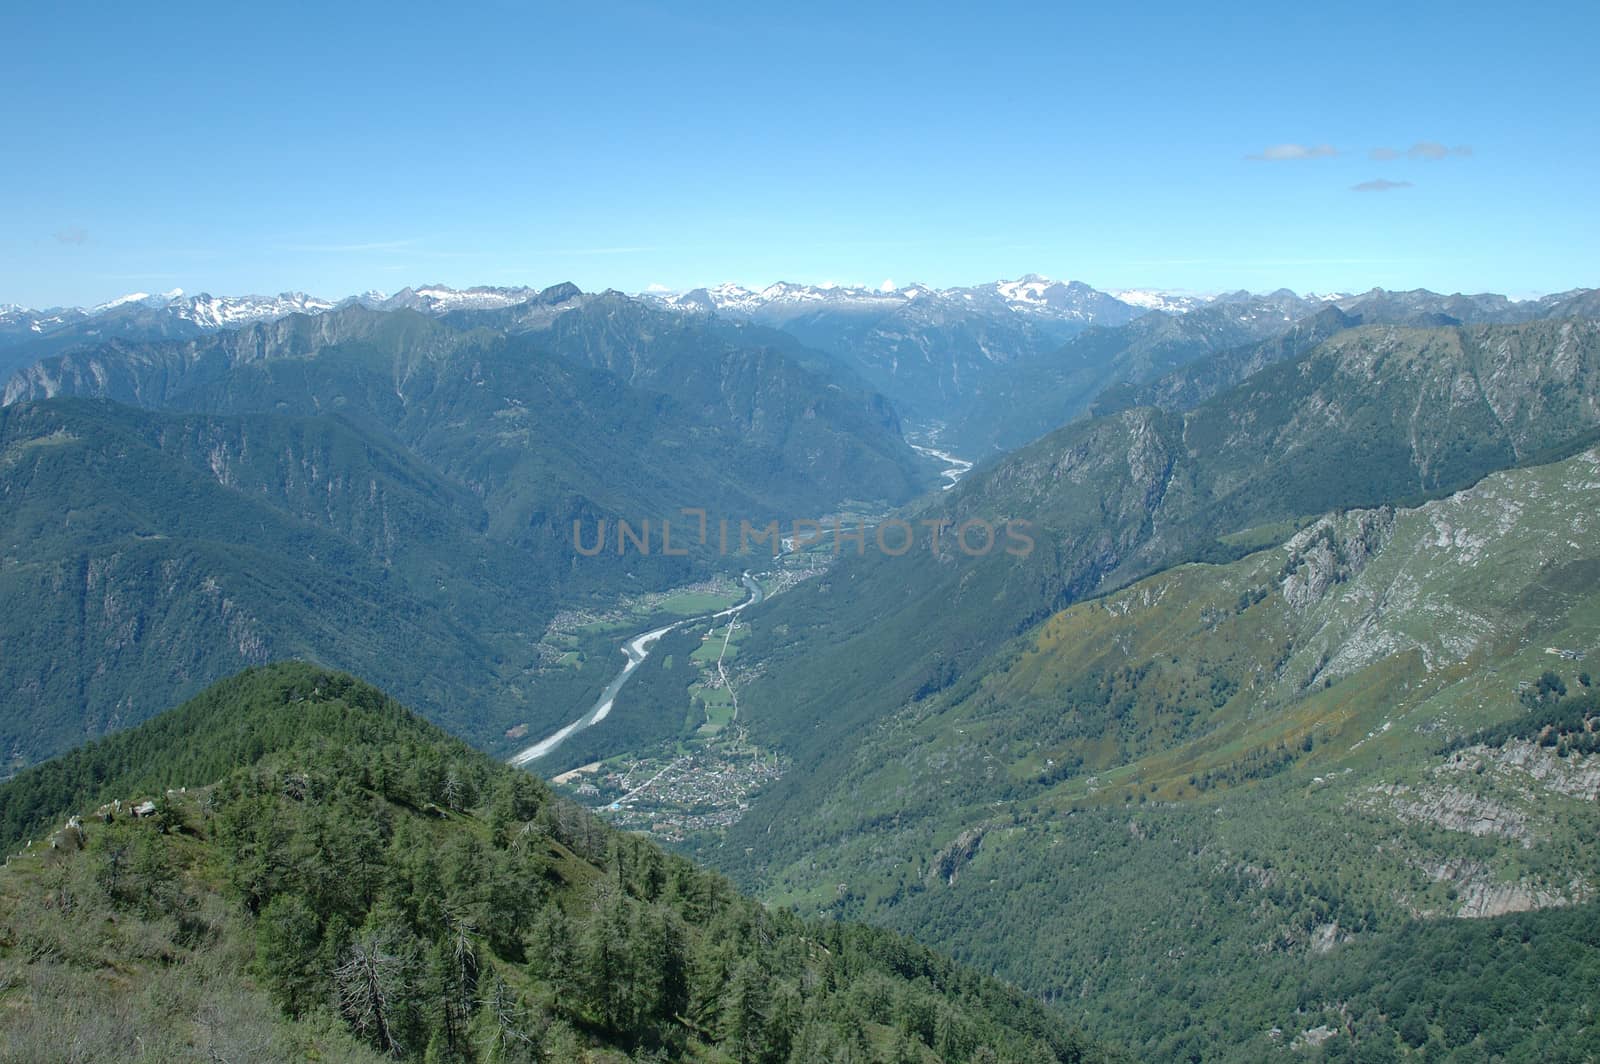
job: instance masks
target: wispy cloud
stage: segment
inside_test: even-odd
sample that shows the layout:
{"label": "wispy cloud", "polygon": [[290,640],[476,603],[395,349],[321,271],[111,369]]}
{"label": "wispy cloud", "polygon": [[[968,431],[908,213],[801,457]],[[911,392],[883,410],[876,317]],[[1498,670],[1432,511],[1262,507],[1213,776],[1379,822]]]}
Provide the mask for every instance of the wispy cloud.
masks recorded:
{"label": "wispy cloud", "polygon": [[1460,146],[1452,148],[1436,142],[1421,141],[1412,145],[1407,152],[1408,157],[1415,159],[1438,160],[1453,156],[1470,156],[1472,152],[1471,146]]}
{"label": "wispy cloud", "polygon": [[1383,192],[1414,187],[1411,181],[1394,181],[1380,178],[1367,181],[1351,186],[1352,190],[1360,192]]}
{"label": "wispy cloud", "polygon": [[1369,152],[1369,157],[1376,161],[1392,161],[1404,157],[1423,160],[1435,161],[1453,157],[1471,157],[1474,151],[1470,145],[1447,146],[1441,143],[1429,141],[1417,141],[1410,148],[1403,150],[1387,147],[1376,147]]}
{"label": "wispy cloud", "polygon": [[287,244],[279,246],[278,250],[325,254],[365,253],[408,249],[415,243],[414,239],[391,241],[338,244]]}
{"label": "wispy cloud", "polygon": [[88,240],[89,234],[86,229],[76,226],[69,226],[54,233],[54,238],[62,244],[77,245],[82,245]]}
{"label": "wispy cloud", "polygon": [[1339,152],[1330,144],[1322,144],[1311,146],[1294,143],[1285,143],[1270,146],[1259,152],[1247,155],[1247,159],[1257,161],[1289,161],[1335,157]]}

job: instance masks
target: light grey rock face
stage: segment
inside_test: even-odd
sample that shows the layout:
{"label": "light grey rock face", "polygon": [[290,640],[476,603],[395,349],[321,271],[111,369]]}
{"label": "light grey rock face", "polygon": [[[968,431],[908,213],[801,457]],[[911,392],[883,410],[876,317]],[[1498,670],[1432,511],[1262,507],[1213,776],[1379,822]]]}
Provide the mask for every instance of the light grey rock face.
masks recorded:
{"label": "light grey rock face", "polygon": [[1430,824],[1444,829],[1482,837],[1496,836],[1517,841],[1530,848],[1535,840],[1526,815],[1491,800],[1454,787],[1431,787],[1414,790],[1401,785],[1385,784],[1374,788],[1374,792],[1389,797],[1387,805],[1393,814],[1403,821]]}
{"label": "light grey rock face", "polygon": [[1314,1048],[1319,1047],[1340,1033],[1335,1029],[1325,1024],[1308,1029],[1295,1038],[1290,1048],[1297,1049],[1308,1047]]}
{"label": "light grey rock face", "polygon": [[1577,883],[1569,892],[1535,886],[1525,882],[1505,883],[1471,882],[1461,892],[1461,903],[1456,915],[1462,918],[1486,918],[1547,908],[1564,907],[1574,903],[1585,893]]}
{"label": "light grey rock face", "polygon": [[1453,752],[1432,768],[1427,781],[1414,785],[1394,783],[1371,787],[1355,804],[1393,816],[1400,821],[1502,842],[1505,847],[1480,858],[1438,855],[1449,851],[1438,847],[1413,862],[1431,880],[1454,887],[1452,909],[1417,913],[1464,918],[1481,918],[1584,903],[1595,895],[1594,884],[1569,865],[1564,871],[1529,872],[1524,859],[1512,859],[1511,854],[1550,845],[1558,830],[1578,809],[1572,804],[1600,801],[1600,755],[1559,757],[1555,749],[1524,740],[1512,740],[1500,747],[1476,745]]}
{"label": "light grey rock face", "polygon": [[1325,517],[1296,535],[1286,546],[1288,557],[1279,586],[1286,600],[1297,611],[1304,611],[1317,602],[1335,585],[1347,582],[1361,573],[1371,559],[1381,552],[1391,539],[1395,523],[1395,510],[1385,507],[1373,510],[1355,511],[1343,517]]}
{"label": "light grey rock face", "polygon": [[976,855],[981,845],[986,828],[982,825],[963,831],[936,854],[929,870],[930,877],[941,881],[952,887],[956,882],[962,867]]}
{"label": "light grey rock face", "polygon": [[1498,873],[1493,862],[1462,858],[1421,862],[1420,869],[1434,881],[1452,885],[1455,889],[1456,904],[1449,910],[1416,915],[1447,916],[1465,919],[1489,918],[1511,913],[1563,907],[1585,902],[1595,895],[1592,885],[1578,875],[1565,882],[1525,875],[1510,879]]}
{"label": "light grey rock face", "polygon": [[1513,740],[1498,748],[1472,746],[1459,751],[1446,764],[1445,771],[1475,776],[1488,771],[1515,787],[1531,800],[1536,800],[1539,790],[1546,790],[1570,797],[1591,801],[1600,800],[1600,754],[1560,756],[1556,749],[1525,740]]}
{"label": "light grey rock face", "polygon": [[1308,945],[1311,952],[1319,954],[1330,952],[1339,945],[1351,940],[1354,936],[1344,931],[1337,920],[1316,926],[1312,931]]}
{"label": "light grey rock face", "polygon": [[1583,566],[1597,557],[1595,500],[1600,497],[1600,454],[1590,450],[1537,475],[1492,475],[1466,490],[1412,509],[1378,508],[1328,516],[1296,534],[1283,548],[1275,584],[1294,616],[1296,654],[1282,675],[1299,690],[1348,677],[1383,659],[1414,652],[1430,674],[1459,667],[1490,647],[1521,638],[1526,625],[1537,622],[1538,606],[1524,590],[1560,567]]}

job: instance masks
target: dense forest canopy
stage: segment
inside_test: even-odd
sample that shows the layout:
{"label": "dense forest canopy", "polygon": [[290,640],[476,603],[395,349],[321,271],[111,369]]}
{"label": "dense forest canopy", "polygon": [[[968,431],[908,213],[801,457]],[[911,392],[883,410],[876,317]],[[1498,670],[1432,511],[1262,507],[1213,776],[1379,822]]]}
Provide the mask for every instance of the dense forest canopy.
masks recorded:
{"label": "dense forest canopy", "polygon": [[[51,1059],[65,1043],[74,1059],[124,1058],[160,1047],[165,1059],[207,1059],[248,1046],[259,1056],[446,1061],[689,1059],[740,1061],[1091,1061],[1111,1058],[1035,1001],[888,932],[832,922],[808,922],[740,896],[726,881],[553,797],[542,783],[448,738],[369,685],[310,665],[289,664],[248,671],[147,724],[22,774],[0,788],[5,823],[37,829],[44,809],[57,802],[56,830],[10,860],[0,879],[0,1002],[13,1051],[28,1059]],[[72,1025],[87,1014],[121,1010],[129,1023]]]}

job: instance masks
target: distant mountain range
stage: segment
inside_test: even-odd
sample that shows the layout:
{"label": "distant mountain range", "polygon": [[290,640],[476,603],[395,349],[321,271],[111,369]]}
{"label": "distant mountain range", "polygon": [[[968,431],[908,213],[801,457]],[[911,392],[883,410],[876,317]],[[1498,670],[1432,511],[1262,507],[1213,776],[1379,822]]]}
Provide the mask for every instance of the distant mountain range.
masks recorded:
{"label": "distant mountain range", "polygon": [[[713,311],[782,326],[820,310],[857,313],[869,317],[895,313],[916,305],[922,308],[937,307],[944,313],[975,310],[990,312],[1003,311],[1023,316],[1084,324],[1109,320],[1113,323],[1129,320],[1146,309],[1076,281],[1062,282],[1031,274],[1014,281],[997,281],[976,286],[935,289],[921,284],[873,289],[835,285],[817,286],[779,282],[758,290],[731,283],[679,293],[652,297],[667,305],[693,311]],[[1161,300],[1163,310],[1177,309],[1181,302]],[[1147,298],[1158,299],[1158,294],[1139,293]]]}
{"label": "distant mountain range", "polygon": [[113,339],[129,340],[180,339],[281,319],[292,314],[318,314],[353,305],[382,310],[409,309],[435,316],[458,310],[500,309],[533,299],[540,294],[536,289],[477,287],[460,290],[435,285],[404,289],[391,295],[373,291],[333,301],[293,291],[273,295],[215,296],[205,293],[189,295],[179,289],[160,294],[132,293],[92,307],[62,307],[34,310],[12,305],[0,305],[0,372],[87,343]]}
{"label": "distant mountain range", "polygon": [[1348,321],[1417,326],[1516,322],[1596,313],[1600,302],[1593,290],[1580,290],[1519,302],[1500,295],[1442,295],[1424,290],[1302,296],[1285,288],[1262,295],[1239,290],[1210,297],[1134,290],[1109,295],[1079,282],[1058,282],[1031,274],[1019,280],[937,290],[919,284],[893,289],[775,284],[758,291],[731,284],[650,298],[689,313],[712,314],[774,327],[832,355],[893,401],[907,421],[934,431],[945,448],[979,457],[1015,447],[1079,415],[1107,388],[1140,386],[1196,359],[1273,339],[1328,310],[1345,315]]}
{"label": "distant mountain range", "polygon": [[[332,299],[292,291],[273,295],[215,296],[205,293],[190,295],[179,289],[157,294],[136,292],[94,306],[35,309],[0,303],[0,346],[45,349],[41,342],[57,337],[54,345],[115,337],[127,339],[193,335],[278,319],[294,313],[316,314],[355,304],[378,310],[408,309],[434,316],[465,310],[499,310],[536,299],[544,290],[528,287],[477,286],[463,289],[433,284],[405,288],[392,294],[373,291]],[[1129,293],[1128,303],[1078,282],[1061,283],[1030,275],[1017,281],[941,290],[915,285],[887,290],[778,283],[756,291],[732,283],[675,294],[643,294],[641,298],[681,310],[717,312],[779,325],[820,307],[848,307],[870,314],[901,308],[915,300],[953,305],[958,301],[991,311],[1000,310],[1044,318],[1087,323],[1109,319],[1126,320],[1150,308],[1178,313],[1205,302],[1205,297],[1170,296],[1154,292]]]}
{"label": "distant mountain range", "polygon": [[[1107,387],[1140,387],[1193,360],[1273,339],[1325,311],[1336,310],[1355,322],[1421,326],[1512,322],[1596,313],[1600,296],[1588,289],[1519,302],[1496,294],[1442,295],[1424,290],[1302,296],[1285,289],[1262,295],[1239,291],[1210,296],[1142,290],[1104,292],[1078,281],[1061,282],[1031,274],[1016,280],[940,289],[918,284],[884,288],[776,283],[757,290],[730,283],[678,293],[603,294],[613,301],[628,299],[666,311],[769,329],[761,343],[825,355],[841,370],[885,395],[911,424],[956,452],[978,456],[1013,447],[1081,414]],[[174,291],[157,295],[135,293],[94,307],[35,310],[0,305],[0,379],[43,358],[109,340],[191,339],[296,315],[316,315],[353,306],[382,311],[410,310],[463,327],[535,329],[590,299],[575,286],[451,288],[436,284],[329,299],[293,292],[272,296],[215,297]]]}
{"label": "distant mountain range", "polygon": [[[1120,325],[1150,310],[1179,315],[1213,303],[1246,303],[1264,296],[1246,291],[1206,294],[1130,289],[1102,291],[1078,281],[1058,281],[1030,273],[1016,280],[940,289],[920,284],[875,288],[778,282],[756,290],[732,282],[680,292],[642,292],[638,298],[685,311],[712,312],[781,327],[822,310],[881,317],[918,304],[951,312],[958,308],[1079,324]],[[522,286],[477,286],[461,289],[428,283],[387,294],[375,290],[333,299],[297,292],[262,295],[217,296],[175,289],[161,294],[132,293],[95,305],[32,309],[13,304],[0,304],[0,346],[20,346],[93,322],[86,330],[70,334],[73,339],[135,337],[127,331],[159,322],[182,323],[197,333],[237,327],[299,313],[315,314],[355,304],[378,310],[409,309],[436,316],[454,311],[502,309],[531,301],[551,290]],[[1263,298],[1296,301],[1305,311],[1331,304],[1345,310],[1384,303],[1393,313],[1438,314],[1464,322],[1518,320],[1549,316],[1549,308],[1591,290],[1579,289],[1520,302],[1498,294],[1442,295],[1424,290],[1393,292],[1375,288],[1363,294],[1300,295],[1283,288]],[[174,334],[185,326],[173,324]]]}

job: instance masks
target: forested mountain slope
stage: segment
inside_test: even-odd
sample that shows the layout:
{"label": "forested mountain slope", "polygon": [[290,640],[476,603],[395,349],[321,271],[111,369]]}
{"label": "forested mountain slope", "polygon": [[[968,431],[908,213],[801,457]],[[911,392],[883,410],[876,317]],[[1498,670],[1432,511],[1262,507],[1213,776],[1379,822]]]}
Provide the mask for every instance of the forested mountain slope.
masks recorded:
{"label": "forested mountain slope", "polygon": [[[917,548],[895,557],[874,549],[845,559],[821,581],[765,606],[746,650],[764,663],[752,695],[751,728],[798,758],[812,772],[827,775],[846,739],[905,704],[951,685],[1002,644],[1065,606],[1187,559],[1231,557],[1281,538],[1280,523],[1342,507],[1375,506],[1457,489],[1493,470],[1542,458],[1553,448],[1580,446],[1600,424],[1600,324],[1572,321],[1425,331],[1369,327],[1343,333],[1296,361],[1279,364],[1184,415],[1142,408],[1071,424],[970,477],[909,519],[917,524]],[[953,533],[970,520],[1001,527],[1010,521],[1027,521],[1033,549],[1018,557],[1003,534],[987,552],[979,525],[963,551]],[[934,552],[927,521],[951,522]]]}
{"label": "forested mountain slope", "polygon": [[9,860],[0,879],[0,1030],[18,1059],[277,1059],[507,1061],[1094,1061],[1108,1058],[1039,1004],[888,933],[840,923],[809,923],[741,897],[725,882],[552,798],[536,779],[489,761],[356,680],[305,665],[282,665],[243,673],[152,722],[31,770],[0,788],[0,818],[11,831],[58,802],[56,831]]}
{"label": "forested mountain slope", "polygon": [[[909,499],[925,484],[925,464],[901,439],[895,414],[880,397],[853,390],[774,348],[736,346],[717,324],[683,329],[679,318],[632,303],[555,297],[563,332],[462,330],[412,311],[379,312],[356,306],[173,343],[111,343],[50,359],[13,378],[0,417],[0,536],[10,611],[1,625],[0,687],[17,709],[0,728],[0,765],[24,764],[143,717],[242,665],[295,655],[390,677],[397,691],[472,741],[490,745],[509,728],[554,726],[603,686],[543,696],[539,640],[556,610],[669,587],[742,565],[693,539],[683,507],[754,524],[828,512],[856,500],[876,507]],[[621,550],[620,520],[645,533],[648,549]],[[675,556],[663,554],[662,521],[676,520]],[[74,395],[116,400],[142,410],[87,402]]]}
{"label": "forested mountain slope", "polygon": [[[1586,987],[1600,960],[1593,905],[1600,883],[1600,712],[1591,677],[1600,643],[1600,453],[1592,449],[1559,463],[1494,474],[1470,489],[1413,509],[1353,509],[1312,521],[1278,545],[1230,563],[1182,565],[1058,613],[936,689],[919,691],[876,720],[863,720],[806,774],[792,773],[709,854],[748,884],[809,909],[894,926],[1015,979],[1153,1058],[1260,1059],[1277,1045],[1326,1039],[1329,1059],[1394,1059],[1415,1052],[1446,1059],[1589,1059],[1600,1049]],[[1488,930],[1457,930],[1434,922],[1458,917],[1494,920]]]}
{"label": "forested mountain slope", "polygon": [[149,716],[175,693],[191,693],[215,677],[278,657],[303,655],[393,670],[397,684],[461,734],[482,736],[498,718],[464,712],[463,692],[493,693],[501,715],[526,710],[515,684],[532,661],[527,629],[550,611],[556,584],[523,552],[485,537],[482,504],[405,453],[335,418],[170,416],[82,400],[55,400],[0,409],[0,584],[6,604],[0,677],[7,710],[0,731],[7,763],[26,763]]}

